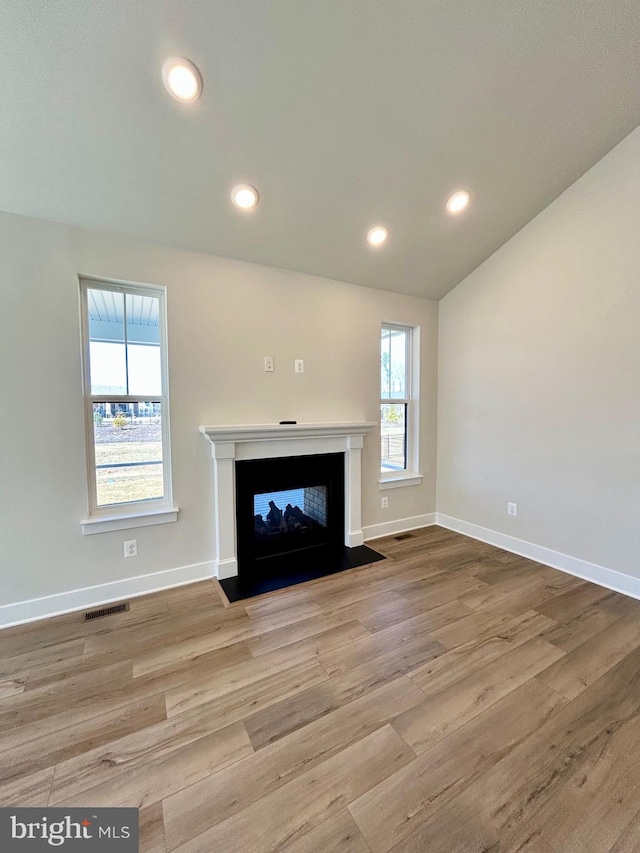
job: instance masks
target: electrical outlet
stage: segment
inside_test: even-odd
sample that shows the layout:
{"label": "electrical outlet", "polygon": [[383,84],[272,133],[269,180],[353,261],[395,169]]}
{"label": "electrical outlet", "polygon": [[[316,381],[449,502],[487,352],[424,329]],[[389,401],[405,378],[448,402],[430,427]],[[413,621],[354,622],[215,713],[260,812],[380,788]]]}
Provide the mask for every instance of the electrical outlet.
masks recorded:
{"label": "electrical outlet", "polygon": [[517,516],[517,503],[512,502],[508,502],[507,505],[507,511],[508,515],[513,516]]}
{"label": "electrical outlet", "polygon": [[296,359],[294,362],[294,372],[297,373],[304,373],[304,360],[300,359]]}
{"label": "electrical outlet", "polygon": [[264,357],[264,372],[274,372],[274,361],[273,357]]}
{"label": "electrical outlet", "polygon": [[130,540],[124,542],[124,558],[135,557],[138,555],[137,540]]}
{"label": "electrical outlet", "polygon": [[388,496],[385,496],[381,497],[381,508],[383,509],[387,509],[389,504],[389,500]]}

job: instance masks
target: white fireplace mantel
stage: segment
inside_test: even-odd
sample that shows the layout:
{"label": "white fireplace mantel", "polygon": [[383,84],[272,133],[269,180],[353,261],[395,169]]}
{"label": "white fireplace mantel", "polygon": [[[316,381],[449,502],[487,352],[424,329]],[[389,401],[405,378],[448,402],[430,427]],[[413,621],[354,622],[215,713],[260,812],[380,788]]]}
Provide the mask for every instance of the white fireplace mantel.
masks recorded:
{"label": "white fireplace mantel", "polygon": [[215,490],[216,572],[219,579],[238,575],[235,506],[235,460],[299,456],[341,452],[345,453],[345,546],[352,547],[362,545],[364,540],[361,522],[361,454],[365,434],[376,426],[376,422],[339,422],[333,423],[270,424],[260,425],[200,426],[199,430],[212,445],[212,455],[215,465]]}

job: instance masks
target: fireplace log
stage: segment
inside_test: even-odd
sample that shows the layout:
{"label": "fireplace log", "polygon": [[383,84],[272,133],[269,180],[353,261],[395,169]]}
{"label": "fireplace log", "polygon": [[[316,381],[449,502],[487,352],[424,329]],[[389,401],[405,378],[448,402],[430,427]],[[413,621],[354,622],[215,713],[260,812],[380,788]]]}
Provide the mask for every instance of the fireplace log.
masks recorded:
{"label": "fireplace log", "polygon": [[310,527],[316,526],[317,523],[309,516],[303,513],[301,509],[297,506],[293,507],[290,504],[286,506],[289,512],[289,516],[291,516],[303,526]]}
{"label": "fireplace log", "polygon": [[270,510],[267,516],[267,523],[271,529],[285,532],[287,528],[287,525],[284,518],[283,513],[276,505],[273,501],[269,501]]}
{"label": "fireplace log", "polygon": [[296,531],[302,529],[302,524],[293,512],[293,507],[288,503],[285,509],[284,516],[286,522],[289,530]]}

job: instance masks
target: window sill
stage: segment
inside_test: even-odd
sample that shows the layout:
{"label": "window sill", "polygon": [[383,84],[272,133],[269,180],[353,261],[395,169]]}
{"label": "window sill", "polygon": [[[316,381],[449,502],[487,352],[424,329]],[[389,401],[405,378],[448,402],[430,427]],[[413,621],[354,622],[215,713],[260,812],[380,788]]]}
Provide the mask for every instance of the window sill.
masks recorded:
{"label": "window sill", "polygon": [[107,516],[85,519],[81,521],[82,533],[84,535],[149,526],[173,522],[177,521],[179,509],[174,507],[173,508],[118,516]]}
{"label": "window sill", "polygon": [[383,475],[379,480],[379,490],[384,490],[416,485],[420,485],[423,479],[423,475],[413,472],[407,472],[405,471],[397,474]]}

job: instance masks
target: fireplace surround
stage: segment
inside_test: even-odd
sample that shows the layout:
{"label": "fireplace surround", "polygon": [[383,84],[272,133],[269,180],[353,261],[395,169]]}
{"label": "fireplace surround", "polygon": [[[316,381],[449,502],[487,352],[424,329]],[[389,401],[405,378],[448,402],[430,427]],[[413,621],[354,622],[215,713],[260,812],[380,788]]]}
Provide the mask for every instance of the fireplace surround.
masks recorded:
{"label": "fireplace surround", "polygon": [[[339,422],[332,423],[214,426],[200,426],[200,431],[211,444],[212,457],[214,461],[215,529],[215,571],[219,579],[236,577],[238,573],[238,553],[242,557],[243,546],[238,544],[236,464],[249,460],[267,460],[340,454],[343,468],[342,500],[333,503],[338,507],[344,522],[341,526],[342,544],[348,548],[361,546],[364,540],[361,523],[361,454],[365,436],[376,424],[372,422]],[[308,482],[310,487],[322,484]],[[300,508],[303,515],[310,515]]]}

